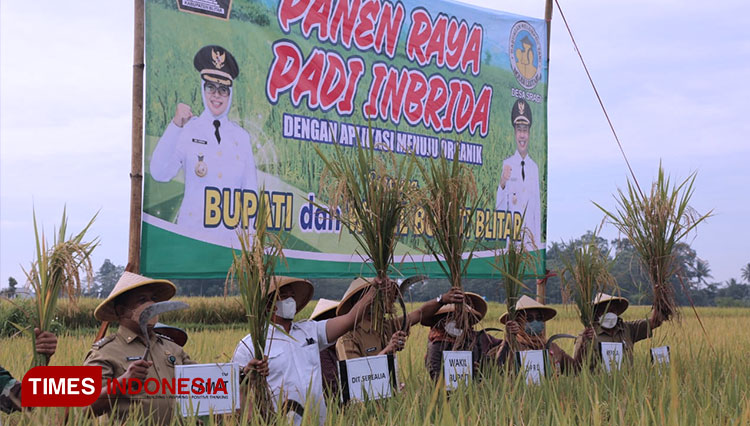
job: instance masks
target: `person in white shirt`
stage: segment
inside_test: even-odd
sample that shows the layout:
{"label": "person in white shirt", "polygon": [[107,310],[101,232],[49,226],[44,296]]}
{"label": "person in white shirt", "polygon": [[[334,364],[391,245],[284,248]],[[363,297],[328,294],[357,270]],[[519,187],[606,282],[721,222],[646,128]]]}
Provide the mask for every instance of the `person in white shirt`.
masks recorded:
{"label": "person in white shirt", "polygon": [[[205,188],[215,188],[221,191],[229,189],[232,201],[236,190],[258,191],[257,174],[250,134],[227,117],[232,101],[233,83],[239,74],[237,62],[230,52],[219,46],[211,45],[199,49],[194,58],[194,66],[200,73],[204,110],[198,117],[194,116],[190,106],[181,103],[177,105],[174,117],[167,127],[153,152],[150,164],[150,174],[157,182],[169,182],[177,176],[180,170],[184,170],[184,195],[177,218],[177,224],[182,229],[197,237],[226,229],[222,223],[217,227],[205,226]],[[230,230],[233,236],[236,231]]]}
{"label": "person in white shirt", "polygon": [[[268,300],[273,300],[273,293],[278,292],[277,300],[272,318],[273,323],[268,332],[264,359],[260,360],[255,357],[252,338],[249,334],[240,341],[235,350],[232,361],[243,366],[243,375],[255,370],[266,377],[276,405],[280,397],[293,417],[296,425],[302,421],[303,409],[307,406],[317,410],[320,424],[324,423],[326,416],[326,407],[321,375],[320,352],[334,344],[338,338],[354,328],[355,323],[362,320],[368,305],[372,303],[376,286],[382,290],[395,285],[392,281],[386,283],[378,280],[348,313],[331,319],[319,321],[305,320],[296,322],[292,319],[312,299],[313,287],[309,281],[297,278],[277,276],[267,296]],[[308,395],[313,401],[307,401]]]}
{"label": "person in white shirt", "polygon": [[513,105],[511,116],[511,121],[514,127],[516,150],[514,154],[503,161],[502,172],[496,195],[496,210],[507,211],[519,214],[524,217],[523,226],[526,230],[524,244],[528,250],[534,250],[542,248],[541,219],[541,208],[538,166],[529,155],[529,131],[532,124],[532,115],[529,103],[519,98]]}

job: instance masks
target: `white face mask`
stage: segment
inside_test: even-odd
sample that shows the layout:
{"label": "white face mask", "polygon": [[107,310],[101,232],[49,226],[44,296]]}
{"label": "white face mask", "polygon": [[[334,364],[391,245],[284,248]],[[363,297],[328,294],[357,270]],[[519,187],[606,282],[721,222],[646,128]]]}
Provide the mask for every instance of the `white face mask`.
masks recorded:
{"label": "white face mask", "polygon": [[455,321],[451,320],[445,324],[444,328],[447,334],[448,334],[453,337],[458,337],[462,334],[462,330],[456,327],[456,325]]}
{"label": "white face mask", "polygon": [[296,304],[296,300],[292,297],[287,298],[282,300],[277,301],[276,306],[276,315],[280,317],[285,319],[292,320],[296,313],[297,308]]}
{"label": "white face mask", "polygon": [[618,320],[618,316],[611,312],[607,312],[600,320],[600,326],[605,329],[611,329],[616,325]]}

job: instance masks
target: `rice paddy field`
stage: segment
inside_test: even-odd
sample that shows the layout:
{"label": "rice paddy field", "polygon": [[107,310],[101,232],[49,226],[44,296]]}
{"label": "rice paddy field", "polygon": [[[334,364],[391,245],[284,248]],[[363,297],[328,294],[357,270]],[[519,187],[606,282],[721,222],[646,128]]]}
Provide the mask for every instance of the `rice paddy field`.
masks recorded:
{"label": "rice paddy field", "polygon": [[[585,371],[580,376],[560,376],[548,378],[539,385],[528,385],[518,376],[492,371],[480,381],[459,389],[447,397],[445,391],[430,380],[424,365],[428,329],[421,326],[413,327],[404,350],[398,354],[399,378],[405,388],[391,399],[341,406],[330,400],[326,424],[335,425],[365,424],[369,425],[538,424],[587,425],[631,424],[688,425],[693,424],[750,425],[750,331],[750,309],[734,308],[699,308],[698,312],[707,332],[703,332],[692,310],[683,308],[681,321],[665,324],[654,332],[653,338],[636,344],[634,364],[623,363],[623,369],[612,374]],[[245,334],[240,324],[225,326],[188,326],[190,338],[185,348],[192,358],[202,363],[229,361],[236,344]],[[52,359],[51,365],[80,365],[94,338],[94,330],[82,329],[60,333],[57,353]],[[22,377],[30,363],[30,343],[23,337],[0,337],[0,363],[18,378]],[[63,409],[43,408],[24,413],[0,414],[2,425],[25,424],[62,424]],[[562,333],[578,334],[582,328],[572,307],[556,306],[559,315],[547,324],[547,335]],[[671,349],[671,364],[665,369],[650,364],[649,347],[669,345]],[[92,419],[78,408],[70,410],[68,424],[113,424],[107,417]],[[500,327],[498,318],[505,310],[503,305],[491,303],[488,315],[480,325],[486,327]],[[622,315],[626,320],[645,318],[650,308],[635,306]],[[233,417],[203,417],[203,424],[239,424],[238,419]],[[563,339],[556,341],[572,355],[573,339]],[[135,425],[148,423],[142,418],[132,416],[127,423]],[[298,317],[306,318],[312,310],[312,302]],[[303,424],[317,424],[317,418],[305,418]],[[198,419],[185,419],[185,423],[194,424]]]}

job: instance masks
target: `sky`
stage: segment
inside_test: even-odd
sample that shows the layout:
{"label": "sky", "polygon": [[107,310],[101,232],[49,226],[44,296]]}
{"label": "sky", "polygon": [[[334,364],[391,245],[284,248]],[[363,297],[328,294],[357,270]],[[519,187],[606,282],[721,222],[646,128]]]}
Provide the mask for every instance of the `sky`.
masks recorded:
{"label": "sky", "polygon": [[[74,8],[64,1],[4,1],[0,3],[0,286],[7,286],[9,275],[25,283],[21,265],[26,267],[34,256],[33,209],[50,236],[67,204],[70,230],[80,230],[98,210],[91,234],[102,238],[92,260],[97,268],[106,258],[123,265],[127,262],[130,154],[133,17],[132,2],[79,1]],[[718,0],[714,2],[687,0],[559,1],[634,170],[642,185],[652,182],[660,162],[678,180],[698,172],[693,207],[701,214],[713,209],[713,215],[689,240],[699,257],[709,262],[714,282],[740,277],[740,269],[750,262],[750,190],[750,145],[744,139],[750,132],[750,121],[746,116],[750,100],[750,4],[745,0]],[[549,126],[548,241],[567,241],[598,225],[604,217],[591,201],[614,207],[613,192],[627,183],[628,171],[558,12],[555,8],[552,21],[548,106]],[[538,18],[544,17],[544,0],[466,0],[471,4]],[[610,224],[602,230],[605,238],[617,238],[617,232]]]}

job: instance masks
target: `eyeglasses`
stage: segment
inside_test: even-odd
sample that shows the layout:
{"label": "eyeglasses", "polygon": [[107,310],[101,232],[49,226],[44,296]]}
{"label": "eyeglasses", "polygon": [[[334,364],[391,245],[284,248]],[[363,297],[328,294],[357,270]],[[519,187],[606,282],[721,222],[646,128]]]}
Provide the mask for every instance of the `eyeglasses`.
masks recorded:
{"label": "eyeglasses", "polygon": [[526,321],[528,322],[535,321],[544,321],[544,316],[540,313],[531,313],[527,312],[524,316]]}
{"label": "eyeglasses", "polygon": [[211,83],[205,83],[204,89],[208,94],[212,95],[218,92],[219,96],[225,97],[229,96],[230,92],[230,88],[228,86],[220,85],[215,85]]}

